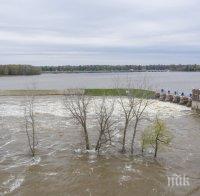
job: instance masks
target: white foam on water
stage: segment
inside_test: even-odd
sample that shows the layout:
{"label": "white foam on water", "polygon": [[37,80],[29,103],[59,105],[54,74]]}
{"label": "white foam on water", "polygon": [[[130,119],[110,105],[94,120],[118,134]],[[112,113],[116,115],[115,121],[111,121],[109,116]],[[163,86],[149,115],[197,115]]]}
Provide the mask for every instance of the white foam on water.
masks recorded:
{"label": "white foam on water", "polygon": [[[152,117],[158,114],[162,116],[162,118],[169,117],[175,117],[180,116],[185,114],[185,111],[190,111],[190,109],[185,106],[180,105],[167,102],[163,102],[156,100],[149,100],[149,105],[146,109],[145,111],[148,115]],[[41,114],[47,114],[59,116],[64,117],[70,117],[70,113],[65,110],[61,98],[58,97],[57,99],[50,97],[46,97],[45,99],[43,98],[37,98],[37,102],[35,106],[35,112]],[[21,118],[24,114],[24,111],[21,103],[19,99],[16,98],[13,102],[9,100],[4,104],[3,109],[1,107],[3,106],[0,106],[0,116],[21,116]],[[119,116],[120,113],[121,115],[121,108],[119,103],[119,99],[110,97],[105,100],[107,100],[106,104],[108,105],[112,104],[112,100],[115,99],[115,106],[114,115]],[[101,104],[102,100],[101,98],[93,98],[89,110],[89,115],[95,115],[95,111],[97,107],[97,106]],[[123,98],[125,103],[129,103],[127,98]],[[137,98],[136,101],[138,100]]]}
{"label": "white foam on water", "polygon": [[0,146],[0,150],[3,146],[4,147],[11,143],[15,141],[16,140],[13,140],[6,142],[4,145]]}
{"label": "white foam on water", "polygon": [[16,189],[20,187],[24,180],[24,178],[18,178],[20,179],[16,179],[11,185],[10,188],[10,192],[12,192]]}
{"label": "white foam on water", "polygon": [[94,149],[90,149],[92,150],[87,150],[85,151],[91,155],[95,155],[96,154],[96,150]]}
{"label": "white foam on water", "polygon": [[40,163],[41,161],[41,157],[34,157],[36,158],[32,158],[25,161],[20,161],[20,163],[18,159],[18,163],[17,163],[13,165],[12,165],[5,167],[7,168],[1,169],[6,171],[14,168],[25,166],[23,167],[29,166],[36,165]]}
{"label": "white foam on water", "polygon": [[15,179],[16,178],[12,175],[11,175],[9,180],[8,178],[8,180],[3,182],[2,184],[5,186],[9,184],[11,181]]}
{"label": "white foam on water", "polygon": [[1,157],[0,163],[2,163],[7,159],[5,157]]}
{"label": "white foam on water", "polygon": [[40,163],[41,161],[41,157],[33,157],[32,162],[31,160],[31,165],[36,165]]}
{"label": "white foam on water", "polygon": [[131,165],[125,165],[124,170],[125,171],[137,173],[141,173],[141,171],[137,169],[133,168],[133,166]]}
{"label": "white foam on water", "polygon": [[24,176],[21,176],[16,179],[15,178],[15,177],[11,175],[11,178],[4,182],[3,181],[3,186],[9,190],[5,191],[4,191],[2,195],[4,195],[10,193],[14,191],[20,187],[24,181]]}
{"label": "white foam on water", "polygon": [[119,182],[120,185],[124,185],[122,184],[125,183],[131,180],[132,179],[131,176],[124,175],[120,177]]}
{"label": "white foam on water", "polygon": [[59,173],[53,172],[49,173],[48,173],[45,175],[51,176],[55,176]]}
{"label": "white foam on water", "polygon": [[78,154],[81,154],[82,150],[79,148],[77,149],[75,149],[74,152]]}

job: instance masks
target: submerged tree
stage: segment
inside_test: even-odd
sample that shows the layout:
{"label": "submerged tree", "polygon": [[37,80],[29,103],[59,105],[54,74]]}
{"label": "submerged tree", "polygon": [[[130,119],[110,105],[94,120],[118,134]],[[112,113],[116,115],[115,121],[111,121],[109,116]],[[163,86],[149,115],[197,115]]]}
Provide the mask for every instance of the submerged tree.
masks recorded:
{"label": "submerged tree", "polygon": [[138,131],[138,126],[139,122],[143,119],[144,116],[143,115],[145,111],[151,102],[150,103],[149,98],[145,91],[143,94],[143,95],[136,100],[135,107],[133,109],[134,118],[133,133],[131,143],[131,154],[133,154],[134,148],[134,144],[136,135]]}
{"label": "submerged tree", "polygon": [[103,144],[109,143],[111,146],[112,138],[113,138],[115,133],[113,132],[115,131],[114,126],[116,122],[113,119],[113,115],[115,103],[113,99],[111,102],[109,102],[107,101],[105,97],[103,97],[100,106],[99,106],[96,107],[96,117],[98,124],[99,133],[98,138],[95,149],[98,153]]}
{"label": "submerged tree", "polygon": [[143,134],[141,139],[142,141],[142,149],[146,148],[151,145],[152,148],[153,146],[154,152],[154,157],[157,157],[157,154],[160,146],[162,145],[167,146],[171,142],[172,138],[172,137],[166,126],[165,122],[164,121],[157,118],[156,118],[152,126],[148,127],[148,128]]}
{"label": "submerged tree", "polygon": [[33,157],[35,156],[36,151],[36,147],[38,143],[37,141],[36,130],[35,112],[35,97],[33,96],[29,96],[26,101],[25,103],[24,110],[25,128],[26,133],[28,141],[29,148]]}
{"label": "submerged tree", "polygon": [[[147,87],[148,82],[146,78],[143,78],[143,82],[142,83],[138,83],[134,81],[133,81],[129,78],[127,78],[124,84],[118,80],[116,80],[115,85],[118,90],[119,102],[120,105],[122,109],[122,115],[125,120],[124,121],[123,131],[122,148],[122,152],[123,154],[126,150],[125,146],[126,144],[126,137],[128,129],[128,128],[133,120],[133,131],[131,141],[131,154],[133,154],[135,138],[138,131],[138,126],[139,122],[143,119],[143,115],[145,111],[148,106],[152,101],[148,101],[153,96],[152,92],[149,87]],[[120,85],[126,86],[126,90],[122,88],[119,88]]]}
{"label": "submerged tree", "polygon": [[124,119],[123,124],[123,130],[122,147],[122,153],[125,153],[126,151],[125,144],[126,146],[126,137],[128,128],[135,114],[133,112],[136,105],[135,104],[135,98],[134,96],[130,94],[130,95],[126,96],[128,97],[119,96],[119,103],[122,109],[122,115]]}
{"label": "submerged tree", "polygon": [[66,94],[64,98],[64,104],[66,111],[69,111],[72,117],[81,127],[83,131],[84,135],[86,150],[89,150],[90,148],[89,136],[88,131],[87,125],[88,113],[88,108],[90,104],[92,98],[83,94],[69,95]]}
{"label": "submerged tree", "polygon": [[172,138],[169,131],[168,130],[166,126],[165,122],[157,118],[156,119],[152,128],[153,128],[153,131],[151,140],[151,144],[154,148],[155,150],[154,157],[157,157],[157,153],[159,149],[159,146],[162,145],[167,145],[171,142]]}

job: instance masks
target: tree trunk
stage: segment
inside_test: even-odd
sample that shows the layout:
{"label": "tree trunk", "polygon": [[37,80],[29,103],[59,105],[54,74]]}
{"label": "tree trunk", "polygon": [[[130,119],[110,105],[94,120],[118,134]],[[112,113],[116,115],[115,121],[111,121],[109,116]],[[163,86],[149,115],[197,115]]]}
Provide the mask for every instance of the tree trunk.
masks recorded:
{"label": "tree trunk", "polygon": [[138,120],[137,118],[136,121],[137,122],[135,122],[133,135],[131,143],[131,154],[133,154],[134,148],[133,147],[134,143],[137,130]]}
{"label": "tree trunk", "polygon": [[84,128],[85,142],[86,146],[86,150],[90,150],[89,139],[87,129],[85,124],[84,127],[82,128]]}
{"label": "tree trunk", "polygon": [[32,130],[33,128],[33,148],[32,146],[33,149],[32,154],[34,158],[35,154],[35,124],[33,119]]}
{"label": "tree trunk", "polygon": [[95,148],[96,152],[98,150],[99,151],[101,144],[100,146],[101,143],[102,133],[100,133],[97,143]]}
{"label": "tree trunk", "polygon": [[158,139],[156,137],[155,150],[154,157],[156,158],[157,157],[158,145]]}
{"label": "tree trunk", "polygon": [[124,130],[123,136],[122,147],[122,153],[125,153],[126,151],[125,147],[126,141],[126,135],[127,129],[127,125],[126,123]]}
{"label": "tree trunk", "polygon": [[142,147],[141,152],[142,150],[142,157],[144,154],[144,142],[142,140]]}

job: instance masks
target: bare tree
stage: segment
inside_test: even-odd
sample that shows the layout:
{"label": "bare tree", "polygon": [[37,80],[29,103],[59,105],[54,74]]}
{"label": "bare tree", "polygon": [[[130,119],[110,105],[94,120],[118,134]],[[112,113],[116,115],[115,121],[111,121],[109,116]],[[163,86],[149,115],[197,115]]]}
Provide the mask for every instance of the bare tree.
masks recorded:
{"label": "bare tree", "polygon": [[96,108],[97,108],[96,115],[97,120],[99,129],[99,134],[95,149],[98,153],[102,145],[107,143],[108,141],[110,144],[111,146],[112,138],[114,137],[115,133],[114,134],[115,129],[114,128],[114,124],[117,122],[112,119],[114,110],[115,103],[113,99],[110,103],[107,100],[106,102],[106,97],[103,97],[101,103],[99,107],[97,105]]}
{"label": "bare tree", "polygon": [[91,97],[84,95],[84,93],[82,94],[68,95],[66,94],[64,98],[64,105],[66,110],[69,111],[72,117],[81,127],[83,131],[84,135],[85,142],[86,148],[86,150],[89,150],[90,148],[89,138],[87,126],[88,112],[88,108],[90,104],[91,100]]}
{"label": "bare tree", "polygon": [[131,143],[131,153],[133,153],[133,147],[137,131],[138,131],[137,128],[139,123],[142,119],[143,118],[143,114],[145,110],[149,104],[149,97],[154,96],[152,91],[147,87],[148,81],[146,77],[142,78],[143,82],[134,81],[134,82],[129,78],[127,78],[126,83],[126,89],[127,90],[118,88],[118,81],[115,83],[118,90],[119,99],[119,103],[122,109],[123,116],[125,120],[124,123],[123,133],[122,148],[122,154],[126,151],[125,147],[126,143],[126,137],[128,128],[131,122],[134,121],[133,132]]}
{"label": "bare tree", "polygon": [[150,102],[148,98],[145,94],[144,92],[144,95],[139,98],[136,100],[136,104],[133,110],[134,118],[133,133],[131,143],[131,154],[133,154],[134,148],[134,144],[136,135],[138,130],[138,126],[139,122],[143,119],[143,115],[146,109],[150,103]]}
{"label": "bare tree", "polygon": [[122,115],[124,119],[123,125],[124,123],[123,130],[122,147],[122,153],[125,153],[126,151],[125,145],[126,143],[126,136],[128,128],[132,119],[133,119],[134,115],[133,110],[134,112],[135,106],[135,97],[133,95],[129,94],[127,97],[119,96],[119,103],[122,109]]}
{"label": "bare tree", "polygon": [[26,101],[25,103],[24,110],[25,128],[26,133],[28,141],[28,144],[32,155],[34,158],[36,151],[36,147],[38,143],[37,140],[36,133],[36,129],[35,112],[35,97],[33,96],[28,96]]}

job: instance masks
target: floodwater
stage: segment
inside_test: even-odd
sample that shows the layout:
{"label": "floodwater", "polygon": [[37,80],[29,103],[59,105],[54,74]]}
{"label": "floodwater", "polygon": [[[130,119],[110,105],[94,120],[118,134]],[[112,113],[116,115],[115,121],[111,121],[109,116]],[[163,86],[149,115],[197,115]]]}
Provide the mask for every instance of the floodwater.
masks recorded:
{"label": "floodwater", "polygon": [[[36,102],[36,123],[38,144],[37,149],[37,155],[34,160],[30,157],[24,125],[23,112],[23,105],[25,98],[21,97],[0,97],[0,115],[1,119],[0,136],[0,195],[30,196],[43,195],[53,196],[57,195],[88,196],[113,195],[141,196],[146,195],[150,196],[163,195],[192,195],[190,196],[200,195],[200,117],[192,112],[189,108],[182,106],[164,102],[154,101],[146,111],[145,114],[151,120],[157,115],[166,121],[169,129],[173,135],[173,139],[171,145],[164,149],[160,150],[157,160],[152,159],[152,152],[149,150],[144,158],[140,155],[139,142],[139,135],[137,136],[136,145],[136,155],[132,157],[128,153],[123,155],[118,152],[120,148],[121,133],[117,134],[115,139],[116,147],[104,148],[99,156],[92,150],[84,154],[84,145],[81,139],[81,131],[77,125],[69,118],[69,114],[64,111],[62,103],[62,97],[53,96],[49,97],[37,97]],[[95,144],[95,136],[97,132],[96,123],[93,108],[92,106],[89,116],[89,128],[91,144]],[[168,176],[180,175],[182,178],[186,177],[189,183],[184,186],[176,186],[172,187],[168,186]],[[117,105],[114,114],[114,118],[119,118],[120,109]],[[139,125],[139,130],[143,130],[149,122],[145,121]],[[98,103],[98,98],[94,98],[93,101]],[[120,123],[118,127],[120,132]]]}
{"label": "floodwater", "polygon": [[134,72],[130,73],[72,73],[68,74],[64,73],[58,74],[44,74],[36,76],[12,76],[0,77],[0,89],[6,90],[9,89],[25,89],[33,87],[33,85],[38,89],[56,89],[61,90],[71,88],[112,88],[117,85],[122,86],[127,85],[127,81],[130,82],[130,81],[136,86],[140,86],[145,81],[146,84],[145,87],[152,88],[156,90],[163,88],[167,90],[189,93],[191,93],[193,88],[200,88],[200,72]]}

